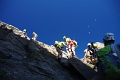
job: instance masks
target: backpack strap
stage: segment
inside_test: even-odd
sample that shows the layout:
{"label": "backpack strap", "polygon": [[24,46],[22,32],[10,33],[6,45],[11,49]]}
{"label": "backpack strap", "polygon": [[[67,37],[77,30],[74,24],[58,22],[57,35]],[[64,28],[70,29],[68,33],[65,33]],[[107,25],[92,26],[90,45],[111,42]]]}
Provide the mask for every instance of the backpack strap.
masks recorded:
{"label": "backpack strap", "polygon": [[93,42],[91,42],[92,48],[96,49],[95,48],[93,44]]}

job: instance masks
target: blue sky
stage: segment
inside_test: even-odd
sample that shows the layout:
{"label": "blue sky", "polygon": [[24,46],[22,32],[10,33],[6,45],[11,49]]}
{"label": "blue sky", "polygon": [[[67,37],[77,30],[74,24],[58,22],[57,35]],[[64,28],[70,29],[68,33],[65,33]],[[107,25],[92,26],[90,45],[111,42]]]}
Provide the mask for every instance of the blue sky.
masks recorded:
{"label": "blue sky", "polygon": [[[120,39],[119,37],[120,31],[120,0],[0,0],[0,20],[1,20],[16,27],[20,29],[20,30],[27,29],[28,36],[31,38],[32,36],[32,32],[35,31],[38,35],[38,36],[37,40],[45,43],[50,45],[54,44],[54,41],[57,40],[61,41],[63,40],[62,37],[65,36],[75,39],[78,43],[78,48],[76,49],[76,53],[79,58],[82,58],[84,55],[83,50],[88,46],[86,46],[88,42],[95,42],[97,41],[102,42],[103,35],[108,32],[110,32],[114,33],[116,41],[115,43],[119,43]],[[90,32],[90,34],[87,33]]]}

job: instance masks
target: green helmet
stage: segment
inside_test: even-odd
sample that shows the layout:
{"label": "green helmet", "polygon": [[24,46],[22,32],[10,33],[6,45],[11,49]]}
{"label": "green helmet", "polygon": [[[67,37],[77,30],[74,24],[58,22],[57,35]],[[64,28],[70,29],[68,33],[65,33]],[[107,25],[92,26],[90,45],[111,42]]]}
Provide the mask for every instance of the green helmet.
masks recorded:
{"label": "green helmet", "polygon": [[67,36],[63,36],[63,39],[67,38],[65,37]]}

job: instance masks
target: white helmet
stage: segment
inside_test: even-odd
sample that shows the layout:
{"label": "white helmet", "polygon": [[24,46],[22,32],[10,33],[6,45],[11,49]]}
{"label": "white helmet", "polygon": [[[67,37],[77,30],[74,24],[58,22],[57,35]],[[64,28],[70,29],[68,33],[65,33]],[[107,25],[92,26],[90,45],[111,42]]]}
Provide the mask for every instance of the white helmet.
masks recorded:
{"label": "white helmet", "polygon": [[113,33],[106,33],[103,38],[103,40],[107,41],[111,40],[115,40],[114,35]]}
{"label": "white helmet", "polygon": [[88,43],[87,46],[90,46],[91,44],[92,43]]}
{"label": "white helmet", "polygon": [[23,32],[26,32],[26,29],[24,29]]}
{"label": "white helmet", "polygon": [[58,44],[58,41],[55,41],[55,44]]}

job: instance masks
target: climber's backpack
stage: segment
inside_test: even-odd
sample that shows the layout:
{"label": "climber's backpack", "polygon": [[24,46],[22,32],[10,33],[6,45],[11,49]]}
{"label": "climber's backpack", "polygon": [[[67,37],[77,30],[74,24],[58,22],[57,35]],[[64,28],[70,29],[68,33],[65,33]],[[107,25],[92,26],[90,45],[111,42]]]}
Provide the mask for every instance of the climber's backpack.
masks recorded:
{"label": "climber's backpack", "polygon": [[77,48],[78,45],[76,39],[75,41],[74,39],[74,43]]}
{"label": "climber's backpack", "polygon": [[78,45],[76,40],[71,40],[77,48]]}
{"label": "climber's backpack", "polygon": [[99,58],[98,56],[98,60],[99,64],[98,70],[100,67],[101,69],[104,73],[106,69],[110,67],[107,65],[107,59],[109,59],[109,60],[113,66],[119,69],[120,69],[120,58],[118,56],[114,56],[112,53],[114,52],[111,51],[110,53],[103,56],[103,64],[102,62]]}

